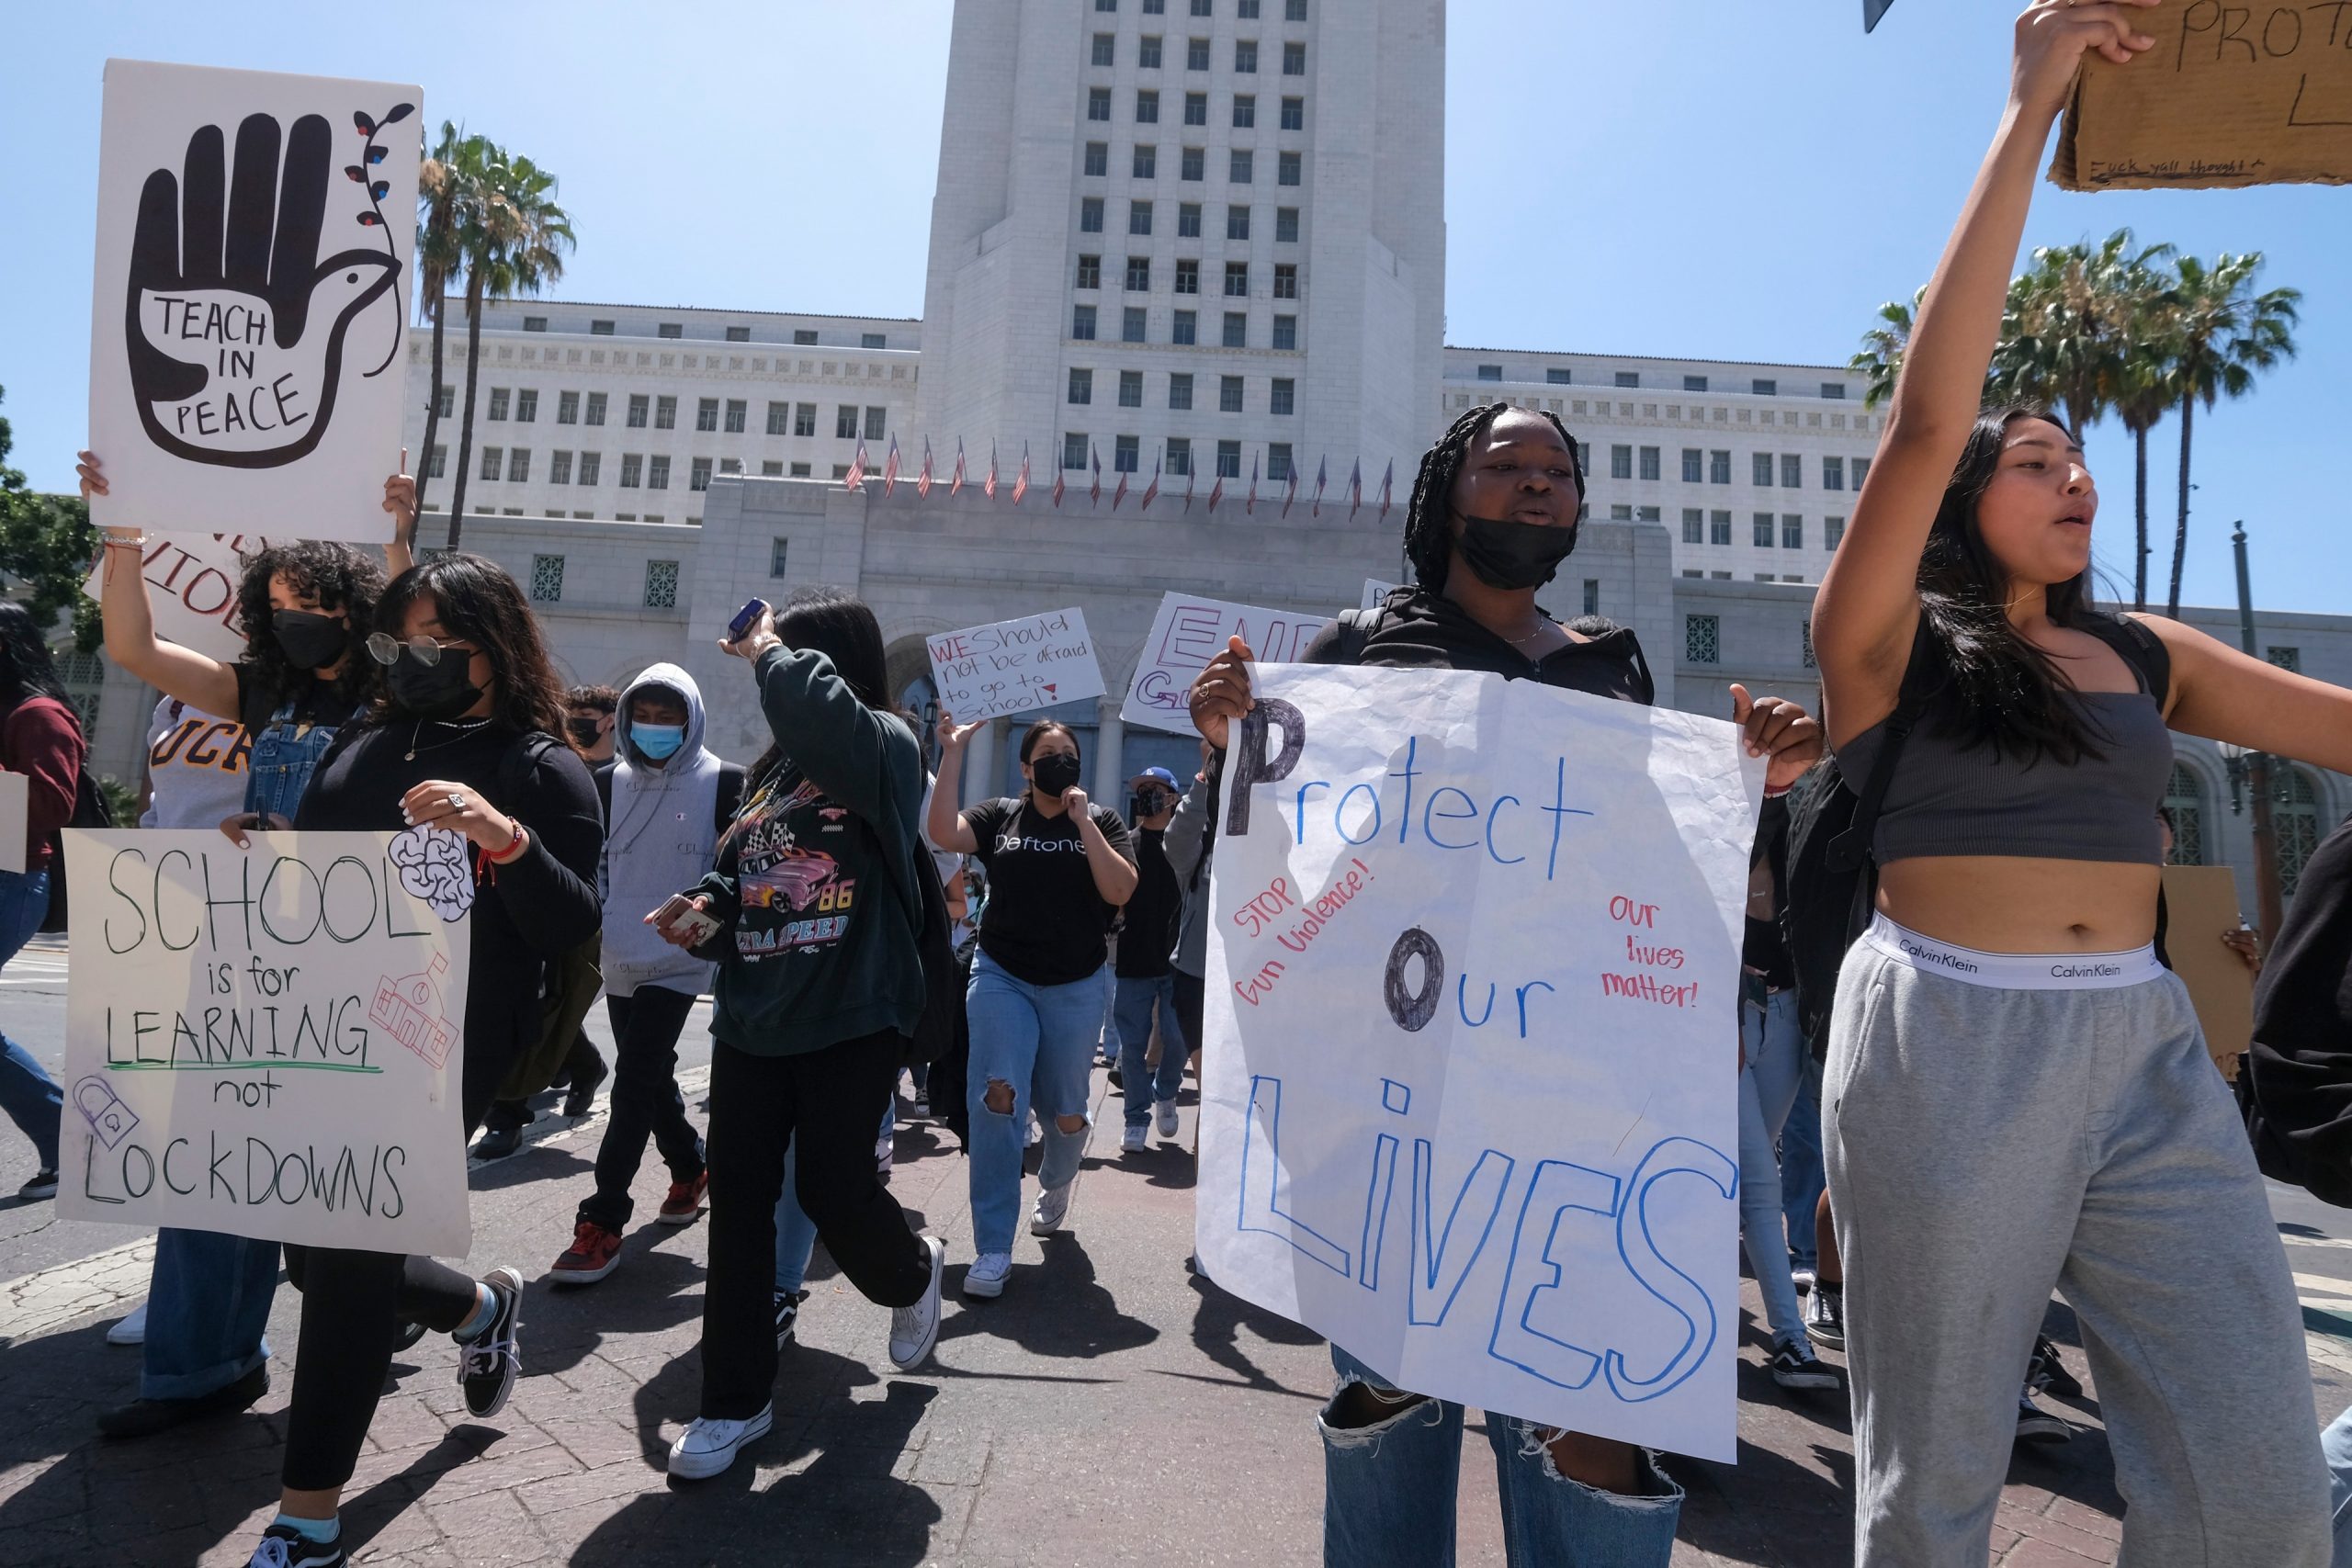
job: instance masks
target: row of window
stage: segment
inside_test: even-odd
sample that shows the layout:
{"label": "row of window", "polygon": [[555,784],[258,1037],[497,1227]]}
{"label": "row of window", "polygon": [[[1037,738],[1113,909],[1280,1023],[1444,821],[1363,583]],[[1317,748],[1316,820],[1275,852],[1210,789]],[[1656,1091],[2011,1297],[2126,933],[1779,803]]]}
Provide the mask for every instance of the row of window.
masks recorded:
{"label": "row of window", "polygon": [[[1615,370],[1611,385],[1617,389],[1637,389],[1644,386],[1640,371]],[[1484,382],[1502,382],[1506,378],[1501,364],[1480,364],[1476,367],[1476,379]],[[1777,378],[1752,378],[1748,390],[1752,395],[1781,396]],[[1705,375],[1686,375],[1681,378],[1682,391],[1702,393],[1710,391],[1710,378]],[[1818,384],[1819,398],[1840,401],[1848,396],[1845,383],[1823,382]],[[1574,385],[1569,367],[1550,367],[1545,369],[1544,383],[1554,385]]]}
{"label": "row of window", "polygon": [[[1258,128],[1257,95],[1238,93],[1230,96],[1230,125],[1239,130]],[[1160,124],[1161,97],[1158,90],[1146,88],[1136,91],[1133,107],[1133,122],[1143,125]],[[1114,120],[1113,90],[1107,86],[1089,88],[1086,118],[1089,122],[1108,124]],[[1277,129],[1286,131],[1304,130],[1304,97],[1284,96],[1278,100]],[[1182,124],[1205,129],[1209,121],[1209,95],[1204,92],[1187,92],[1183,97]],[[1157,39],[1144,39],[1146,64],[1156,66]],[[1098,35],[1096,41],[1097,64],[1110,44],[1110,35]]]}
{"label": "row of window", "polygon": [[[1098,454],[1089,432],[1065,432],[1059,467],[1069,471],[1088,470]],[[1170,436],[1165,440],[1161,473],[1170,478],[1187,478],[1193,474],[1193,443],[1189,437]],[[1263,478],[1272,483],[1286,482],[1292,476],[1295,463],[1294,443],[1278,442],[1266,445]],[[1237,479],[1242,478],[1243,441],[1221,439],[1215,442],[1212,477]],[[1140,473],[1141,436],[1119,434],[1112,438],[1112,472]]]}
{"label": "row of window", "polygon": [[[1126,231],[1132,236],[1149,236],[1155,232],[1156,204],[1148,198],[1130,201]],[[1202,238],[1203,234],[1204,204],[1185,201],[1178,205],[1177,238]],[[1228,241],[1248,241],[1251,236],[1251,208],[1237,203],[1226,209],[1225,234]],[[1100,197],[1085,197],[1080,200],[1079,227],[1081,233],[1104,232],[1105,202]],[[1275,209],[1275,241],[1282,243],[1296,243],[1300,238],[1300,209],[1281,206]]]}
{"label": "row of window", "polygon": [[[1129,255],[1125,260],[1123,288],[1129,292],[1148,292],[1153,285],[1151,257]],[[1272,297],[1279,300],[1299,299],[1299,268],[1295,263],[1273,264]],[[1175,262],[1173,292],[1179,295],[1201,294],[1201,264],[1197,259],[1182,258]],[[1247,299],[1250,295],[1249,262],[1227,262],[1224,265],[1224,297]],[[1099,290],[1102,286],[1102,257],[1098,254],[1080,254],[1077,259],[1075,288],[1080,290]]]}
{"label": "row of window", "polygon": [[[545,482],[554,485],[598,486],[602,478],[602,453],[556,449],[549,453]],[[482,447],[477,476],[480,480],[524,483],[532,480],[534,454],[529,448]],[[622,454],[620,457],[616,484],[625,489],[667,490],[670,484],[673,459],[667,455]],[[697,492],[707,491],[714,474],[739,474],[744,472],[741,459],[695,457],[689,458],[689,490]],[[435,446],[427,469],[432,478],[444,477],[447,447]],[[781,477],[781,465],[774,462],[763,464],[764,473]],[[808,464],[794,464],[796,471],[805,475]]]}
{"label": "row of window", "polygon": [[[1219,346],[1230,348],[1250,347],[1248,311],[1236,310],[1224,312]],[[1119,341],[1129,344],[1148,343],[1148,312],[1144,306],[1124,307]],[[1180,309],[1171,312],[1170,343],[1176,345],[1199,345],[1198,311]],[[1098,310],[1092,303],[1080,303],[1073,307],[1070,338],[1079,341],[1095,341],[1098,337]],[[1297,316],[1290,314],[1274,315],[1269,347],[1282,352],[1297,349]]]}
{"label": "row of window", "polygon": [[[1734,513],[1727,510],[1684,509],[1681,513],[1681,542],[1686,545],[1730,546],[1733,542]],[[1804,548],[1805,524],[1802,514],[1778,514],[1761,511],[1752,513],[1750,542],[1757,547]],[[1834,552],[1841,542],[1847,521],[1844,516],[1828,516],[1822,520],[1821,547]],[[1641,507],[1637,521],[1660,522],[1658,507]],[[1612,509],[1612,515],[1623,521],[1630,509],[1622,506]]]}
{"label": "row of window", "polygon": [[[1662,450],[1659,446],[1619,444],[1611,447],[1611,479],[1623,480],[1657,481],[1662,478]],[[1765,488],[1780,488],[1797,489],[1804,487],[1804,460],[1802,454],[1751,453],[1751,485]],[[1732,484],[1733,453],[1727,449],[1682,448],[1680,454],[1680,473],[1683,483]],[[1871,458],[1822,456],[1820,461],[1820,489],[1828,491],[1846,491],[1850,475],[1852,490],[1860,491],[1871,464]]]}
{"label": "row of window", "polygon": [[[752,342],[749,325],[729,325],[724,328],[724,342],[747,343]],[[656,337],[663,339],[683,339],[683,322],[657,322]],[[816,329],[794,329],[790,342],[797,345],[816,345],[820,340]],[[522,330],[527,333],[545,333],[548,331],[548,317],[526,314]],[[882,333],[863,333],[860,347],[870,349],[887,349],[887,334]],[[590,322],[590,335],[615,336],[616,321],[597,318]]]}
{"label": "row of window", "polygon": [[[1260,67],[1261,39],[1238,39],[1233,43],[1232,70],[1240,74],[1257,74]],[[1206,72],[1212,68],[1212,40],[1206,37],[1190,37],[1185,41],[1185,69],[1190,72]],[[1136,63],[1139,69],[1160,70],[1166,48],[1163,35],[1152,34],[1139,37]],[[1281,67],[1283,75],[1306,76],[1306,46],[1303,40],[1289,40],[1282,44]],[[1091,39],[1091,62],[1093,66],[1108,68],[1116,65],[1116,34],[1097,32]],[[1090,118],[1109,119],[1109,89],[1097,87],[1091,91],[1091,99],[1098,95],[1103,106],[1101,114],[1094,113],[1090,102]]]}
{"label": "row of window", "polygon": [[[1307,19],[1307,0],[1283,0],[1283,20],[1301,23]],[[1245,20],[1261,18],[1261,0],[1235,0],[1237,17]],[[1195,17],[1209,17],[1213,16],[1213,0],[1189,0],[1189,15]],[[1166,0],[1139,0],[1143,15],[1165,15]],[[1093,10],[1099,14],[1115,14],[1119,9],[1118,0],[1094,0]]]}
{"label": "row of window", "polygon": [[[1084,144],[1081,173],[1090,177],[1107,177],[1110,163],[1110,144],[1091,141]],[[1228,184],[1246,185],[1254,184],[1254,150],[1232,148],[1228,154]],[[1130,172],[1133,179],[1147,180],[1157,177],[1157,145],[1137,143],[1131,149]],[[1303,183],[1303,152],[1283,150],[1277,154],[1277,185],[1297,187]],[[1187,145],[1180,151],[1180,180],[1199,183],[1205,179],[1206,150]]]}
{"label": "row of window", "polygon": [[[1195,376],[1188,371],[1169,374],[1166,408],[1187,412],[1195,408]],[[1126,409],[1144,407],[1145,373],[1137,370],[1117,371],[1116,405]],[[1217,412],[1230,413],[1245,412],[1245,378],[1238,375],[1218,376]],[[1281,417],[1296,413],[1295,379],[1275,377],[1270,380],[1268,412]],[[1089,406],[1093,400],[1095,373],[1092,368],[1074,367],[1069,371],[1067,400],[1072,406]]]}
{"label": "row of window", "polygon": [[[748,434],[749,400],[697,399],[694,427],[697,432],[735,434]],[[680,399],[673,395],[628,394],[625,427],[667,430],[677,427]],[[818,432],[819,404],[772,400],[765,402],[765,434],[812,436]],[[601,427],[607,423],[608,403],[605,392],[562,391],[558,398],[555,423]],[[492,388],[485,415],[490,422],[536,423],[539,403],[536,389]],[[837,405],[834,436],[841,439],[881,439],[886,433],[888,410],[882,406]],[[444,389],[441,417],[451,417],[452,389]]]}

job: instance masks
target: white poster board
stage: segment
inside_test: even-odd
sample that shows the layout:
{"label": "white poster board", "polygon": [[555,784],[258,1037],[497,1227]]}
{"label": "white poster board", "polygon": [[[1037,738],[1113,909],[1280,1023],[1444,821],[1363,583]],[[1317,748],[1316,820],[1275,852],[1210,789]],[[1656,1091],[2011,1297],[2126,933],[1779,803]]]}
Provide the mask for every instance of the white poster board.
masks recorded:
{"label": "white poster board", "polygon": [[1082,611],[1071,608],[989,624],[930,637],[928,650],[940,706],[961,723],[1053,706],[1104,694],[1105,687]]}
{"label": "white poster board", "polygon": [[1398,1386],[1526,1419],[1723,1461],[1734,1457],[1737,1213],[1736,1013],[1747,864],[1764,777],[1728,723],[1476,673],[1271,665],[1257,671],[1255,711],[1235,732],[1212,884],[1196,1232],[1200,1261],[1221,1287],[1327,1336]]}
{"label": "white poster board", "polygon": [[1389,593],[1393,592],[1397,585],[1367,577],[1363,585],[1362,593],[1358,608],[1369,611],[1384,602]]}
{"label": "white poster board", "polygon": [[[247,638],[237,615],[237,597],[247,556],[260,552],[268,541],[255,535],[163,535],[151,532],[141,554],[154,629],[159,637],[223,662],[235,662],[244,655]],[[85,584],[85,594],[95,602],[102,601],[103,573],[112,557],[102,551]]]}
{"label": "white poster board", "polygon": [[68,1009],[59,1213],[69,1218],[213,1231],[304,1245],[462,1258],[470,1242],[460,1089],[473,882],[462,839],[437,829],[401,833],[255,832],[243,852],[214,830],[66,831],[64,840],[71,897]]}
{"label": "white poster board", "polygon": [[1188,698],[1192,682],[1210,659],[1227,649],[1229,637],[1240,636],[1261,662],[1295,663],[1331,616],[1242,605],[1203,596],[1171,592],[1164,595],[1146,640],[1122,710],[1124,721],[1183,735],[1198,734],[1189,716]]}
{"label": "white poster board", "polygon": [[23,874],[27,870],[28,819],[28,778],[24,774],[0,770],[0,870]]}
{"label": "white poster board", "polygon": [[106,63],[96,245],[88,431],[111,488],[90,505],[99,525],[233,532],[261,524],[299,536],[385,542],[394,525],[380,505],[382,481],[398,465],[405,381],[406,288],[414,234],[423,98],[417,86],[113,60]]}

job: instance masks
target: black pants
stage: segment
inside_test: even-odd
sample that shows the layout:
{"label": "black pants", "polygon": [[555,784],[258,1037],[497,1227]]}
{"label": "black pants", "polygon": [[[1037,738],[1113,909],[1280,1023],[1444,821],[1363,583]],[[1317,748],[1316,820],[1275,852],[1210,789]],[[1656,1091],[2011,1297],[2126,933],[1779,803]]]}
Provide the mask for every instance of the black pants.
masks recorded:
{"label": "black pants", "polygon": [[630,997],[607,996],[606,1004],[616,1040],[614,1075],[608,1089],[608,1122],[595,1162],[595,1191],[579,1205],[577,1218],[616,1232],[627,1225],[634,1208],[629,1190],[640,1167],[649,1134],[675,1182],[690,1182],[704,1172],[703,1143],[689,1122],[675,1078],[678,1037],[696,998],[676,990],[650,985],[639,987]]}
{"label": "black pants", "polygon": [[929,1252],[876,1173],[876,1128],[887,1095],[892,1092],[902,1037],[887,1031],[802,1055],[763,1057],[714,1041],[707,1157],[710,1179],[708,1258],[702,1342],[702,1417],[741,1420],[757,1414],[771,1399],[777,1361],[772,1305],[775,1260],[774,1209],[781,1191],[784,1147],[797,1139],[797,1196],[842,1274],[869,1300],[893,1309],[921,1301],[931,1282]]}
{"label": "black pants", "polygon": [[1179,1023],[1197,1066],[1202,1049],[1204,1006],[1204,979],[1171,967],[1173,1006]]}
{"label": "black pants", "polygon": [[[601,1077],[605,1066],[595,1046],[582,1029],[577,1032],[558,1074],[558,1080],[569,1085]],[[535,1117],[525,1100],[498,1100],[491,1103],[482,1124],[494,1131],[512,1131],[528,1125]]]}
{"label": "black pants", "polygon": [[[286,1432],[282,1483],[289,1490],[339,1489],[350,1480],[389,1374],[396,1317],[443,1332],[454,1332],[473,1313],[478,1300],[475,1280],[428,1257],[287,1245],[284,1250],[289,1280],[302,1295],[300,1328]],[[503,1018],[469,1007],[461,1091],[462,1139],[469,1139],[527,1040],[536,1038],[537,1005],[536,996],[517,998],[525,1007]]]}

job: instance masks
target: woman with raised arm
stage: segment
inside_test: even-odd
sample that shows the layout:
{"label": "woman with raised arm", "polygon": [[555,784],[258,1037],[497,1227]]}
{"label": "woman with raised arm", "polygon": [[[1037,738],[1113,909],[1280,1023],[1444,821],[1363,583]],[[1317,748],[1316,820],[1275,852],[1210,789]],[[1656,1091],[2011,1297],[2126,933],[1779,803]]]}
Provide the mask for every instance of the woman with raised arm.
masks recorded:
{"label": "woman with raised arm", "polygon": [[1833,747],[1849,781],[1865,779],[1883,750],[1908,664],[1927,660],[1928,703],[1896,762],[1871,847],[1879,870],[1877,920],[1844,961],[1823,1099],[1827,1168],[1843,1262],[1857,1461],[1857,1561],[1864,1568],[1983,1564],[2016,1428],[2019,1378],[2054,1285],[2075,1308],[2125,1495],[2125,1562],[2315,1568],[2330,1560],[2329,1511],[2296,1293],[2242,1126],[2205,1051],[2186,989],[2154,957],[2161,855],[2155,811],[2171,768],[2170,728],[2352,771],[2352,694],[2257,661],[2171,620],[2101,615],[2088,603],[2096,491],[2075,439],[2057,420],[2026,410],[1979,412],[1979,401],[2045,140],[2088,52],[2134,71],[2153,0],[2036,0],[2018,20],[2009,104],[1919,313],[1881,449],[1815,609],[1814,634]]}

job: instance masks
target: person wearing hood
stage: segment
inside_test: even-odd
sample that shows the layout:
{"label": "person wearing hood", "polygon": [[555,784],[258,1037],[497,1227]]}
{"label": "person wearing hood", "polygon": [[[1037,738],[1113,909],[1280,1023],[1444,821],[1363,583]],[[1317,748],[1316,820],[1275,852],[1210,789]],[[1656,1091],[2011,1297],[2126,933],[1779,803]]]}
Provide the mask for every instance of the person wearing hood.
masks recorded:
{"label": "person wearing hood", "polygon": [[675,1076],[677,1041],[696,998],[712,985],[713,964],[663,940],[641,917],[680,887],[695,886],[713,866],[718,839],[741,801],[744,772],[705,748],[706,712],[699,688],[685,670],[657,662],[629,682],[616,709],[613,762],[595,775],[608,826],[598,885],[605,915],[601,964],[616,1052],[607,1124],[595,1163],[595,1190],[577,1209],[573,1241],[549,1271],[555,1283],[592,1284],[613,1272],[633,1206],[630,1191],[650,1135],[673,1180],[656,1218],[664,1224],[685,1225],[698,1217],[708,1181],[702,1142],[688,1121]]}

